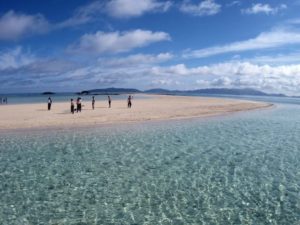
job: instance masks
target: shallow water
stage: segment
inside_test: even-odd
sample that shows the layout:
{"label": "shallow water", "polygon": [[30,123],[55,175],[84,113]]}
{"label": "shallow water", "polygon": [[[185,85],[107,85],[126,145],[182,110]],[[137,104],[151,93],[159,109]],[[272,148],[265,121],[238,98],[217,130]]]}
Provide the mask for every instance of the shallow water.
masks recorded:
{"label": "shallow water", "polygon": [[273,109],[242,113],[229,116],[203,120],[198,119],[157,123],[148,123],[124,126],[87,129],[76,131],[58,131],[0,134],[0,224],[159,224],[266,224],[291,225],[300,223],[300,106],[283,104]]}

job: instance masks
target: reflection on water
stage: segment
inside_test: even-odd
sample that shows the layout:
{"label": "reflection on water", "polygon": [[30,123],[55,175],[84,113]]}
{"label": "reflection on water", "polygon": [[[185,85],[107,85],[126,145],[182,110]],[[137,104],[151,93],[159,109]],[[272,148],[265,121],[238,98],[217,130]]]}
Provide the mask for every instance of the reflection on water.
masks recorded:
{"label": "reflection on water", "polygon": [[90,130],[1,134],[0,147],[0,224],[177,224],[279,224],[300,224],[300,108],[295,105],[282,105],[275,109],[238,114],[234,116],[212,119],[208,121],[198,120],[132,125],[128,127],[94,128]]}

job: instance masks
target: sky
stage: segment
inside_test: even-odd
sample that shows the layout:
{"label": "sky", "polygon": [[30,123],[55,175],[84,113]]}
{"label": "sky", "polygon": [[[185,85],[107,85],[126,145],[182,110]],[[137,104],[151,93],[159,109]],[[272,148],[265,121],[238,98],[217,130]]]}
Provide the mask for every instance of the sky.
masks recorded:
{"label": "sky", "polygon": [[211,88],[252,88],[270,93],[283,93],[289,95],[300,95],[300,0],[225,0],[97,0],[74,0],[70,1],[60,0],[1,0],[0,5],[0,93],[41,92],[45,91],[66,92],[110,87],[137,88],[141,90],[160,88],[181,90]]}

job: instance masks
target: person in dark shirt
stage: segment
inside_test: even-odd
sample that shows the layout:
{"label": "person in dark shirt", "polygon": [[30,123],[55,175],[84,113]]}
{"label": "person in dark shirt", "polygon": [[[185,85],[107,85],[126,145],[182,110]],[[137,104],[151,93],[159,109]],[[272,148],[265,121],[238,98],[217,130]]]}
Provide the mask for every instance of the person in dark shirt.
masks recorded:
{"label": "person in dark shirt", "polygon": [[79,96],[77,99],[77,104],[76,102],[77,106],[77,113],[80,112],[81,112],[82,104],[81,102],[81,98]]}
{"label": "person in dark shirt", "polygon": [[95,105],[95,97],[93,95],[92,100],[92,108],[94,111]]}
{"label": "person in dark shirt", "polygon": [[48,111],[50,111],[51,110],[52,100],[49,96],[48,101]]}
{"label": "person in dark shirt", "polygon": [[111,108],[111,98],[112,97],[108,96],[108,100],[109,108]]}
{"label": "person in dark shirt", "polygon": [[128,102],[127,100],[128,106],[128,108],[131,108],[132,104],[132,96],[130,94],[128,97]]}
{"label": "person in dark shirt", "polygon": [[74,102],[72,98],[71,101],[71,113],[74,114],[75,109],[74,111],[75,106],[74,108]]}

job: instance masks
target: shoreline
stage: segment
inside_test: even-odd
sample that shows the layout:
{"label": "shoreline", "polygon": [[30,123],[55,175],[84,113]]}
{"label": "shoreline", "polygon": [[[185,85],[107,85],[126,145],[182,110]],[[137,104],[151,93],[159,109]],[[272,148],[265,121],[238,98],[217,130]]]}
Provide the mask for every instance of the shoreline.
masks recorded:
{"label": "shoreline", "polygon": [[117,124],[118,123],[106,123],[86,125],[81,125],[59,126],[49,126],[29,128],[19,128],[7,129],[5,130],[0,128],[0,134],[4,134],[19,133],[30,131],[31,132],[42,132],[53,131],[62,132],[66,131],[66,132],[70,131],[74,129],[86,130],[92,128],[90,129],[103,128],[114,128],[122,126],[123,127],[127,125],[138,125],[136,124],[142,125],[151,123],[151,124],[163,122],[170,122],[174,121],[177,122],[182,121],[201,120],[203,121],[216,119],[224,117],[229,118],[227,117],[233,116],[237,114],[255,111],[271,109],[275,107],[275,105],[270,103],[270,104],[264,107],[255,108],[241,111],[229,112],[222,114],[209,115],[200,117],[199,116],[189,117],[175,118],[163,119],[149,120],[139,121],[121,122]]}
{"label": "shoreline", "polygon": [[85,107],[81,113],[75,113],[73,116],[69,111],[69,102],[64,102],[54,103],[51,111],[46,111],[46,104],[35,103],[29,104],[5,105],[2,109],[0,121],[0,133],[9,132],[17,132],[47,130],[68,130],[94,127],[113,126],[149,122],[153,122],[179,120],[193,119],[197,118],[202,119],[214,117],[231,115],[235,113],[270,108],[275,105],[270,103],[258,102],[246,100],[204,97],[184,96],[171,96],[159,95],[155,96],[151,95],[151,98],[137,99],[133,99],[133,108],[129,109],[126,106],[124,100],[116,100],[112,102],[112,108],[105,107],[108,102],[100,101],[96,102],[96,108],[92,111],[90,102],[84,103]]}

